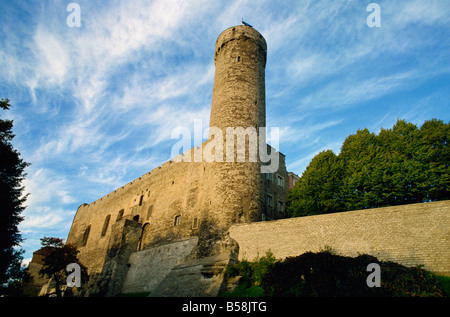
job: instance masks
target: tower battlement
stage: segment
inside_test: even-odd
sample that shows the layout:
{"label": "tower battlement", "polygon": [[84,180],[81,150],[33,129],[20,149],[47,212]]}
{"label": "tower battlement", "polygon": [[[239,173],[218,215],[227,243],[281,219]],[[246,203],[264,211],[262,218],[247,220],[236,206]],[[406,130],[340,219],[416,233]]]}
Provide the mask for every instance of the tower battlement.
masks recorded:
{"label": "tower battlement", "polygon": [[267,44],[263,36],[255,29],[251,27],[243,25],[239,25],[237,26],[231,27],[225,30],[221,33],[216,41],[214,62],[216,63],[218,57],[222,54],[227,50],[229,44],[233,43],[233,41],[241,41],[245,42],[248,41],[258,48],[257,55],[263,58],[263,65],[265,68],[267,53]]}

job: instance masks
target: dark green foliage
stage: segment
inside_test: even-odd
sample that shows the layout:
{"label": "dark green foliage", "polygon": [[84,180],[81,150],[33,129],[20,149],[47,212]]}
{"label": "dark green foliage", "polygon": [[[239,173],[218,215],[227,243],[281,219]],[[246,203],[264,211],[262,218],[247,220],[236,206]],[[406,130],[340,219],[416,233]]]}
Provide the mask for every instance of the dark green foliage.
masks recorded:
{"label": "dark green foliage", "polygon": [[278,260],[276,259],[271,251],[268,251],[265,256],[259,258],[252,262],[244,260],[234,264],[227,267],[227,269],[225,273],[225,277],[228,278],[238,276],[242,276],[244,279],[244,283],[247,283],[247,285],[260,285],[264,277],[272,268]]}
{"label": "dark green foliage", "polygon": [[[372,256],[366,255],[361,255],[355,258],[336,255],[326,251],[317,253],[309,252],[297,257],[290,257],[281,262],[276,262],[270,272],[264,276],[261,284],[266,296],[301,296],[324,297],[348,296],[355,297],[386,296],[390,297],[403,296],[430,296],[443,297],[445,293],[437,279],[430,273],[420,268],[408,268],[393,262],[382,262]],[[381,287],[368,287],[366,280],[371,272],[367,272],[367,266],[371,263],[379,263],[381,270]]]}
{"label": "dark green foliage", "polygon": [[335,212],[441,200],[450,199],[450,152],[448,146],[448,140],[450,136],[450,124],[446,124],[440,120],[433,119],[424,123],[420,128],[403,120],[398,120],[392,129],[382,129],[378,135],[371,133],[366,129],[358,130],[356,134],[348,136],[342,146],[340,154],[336,155],[330,150],[319,153],[311,162],[289,195],[287,212],[293,217]]}
{"label": "dark green foliage", "polygon": [[43,265],[39,273],[41,275],[51,279],[55,282],[56,294],[60,298],[62,295],[61,290],[62,286],[66,284],[66,279],[69,274],[66,270],[67,265],[73,263],[77,263],[80,265],[81,273],[81,278],[86,284],[88,277],[87,272],[87,268],[82,265],[77,258],[78,251],[75,246],[68,244],[64,244],[63,240],[59,238],[53,238],[45,237],[40,240],[43,247],[50,247],[54,250],[44,258]]}
{"label": "dark green foliage", "polygon": [[[22,252],[15,249],[22,241],[22,237],[18,229],[18,225],[23,219],[22,213],[25,208],[24,203],[28,195],[23,195],[23,188],[21,184],[26,175],[24,171],[29,164],[24,162],[20,157],[20,154],[13,147],[11,142],[14,137],[12,131],[13,121],[0,119],[0,293],[4,293],[4,289],[8,283],[23,277],[24,271],[20,266],[22,259]],[[7,111],[11,106],[8,99],[0,99],[0,108]]]}

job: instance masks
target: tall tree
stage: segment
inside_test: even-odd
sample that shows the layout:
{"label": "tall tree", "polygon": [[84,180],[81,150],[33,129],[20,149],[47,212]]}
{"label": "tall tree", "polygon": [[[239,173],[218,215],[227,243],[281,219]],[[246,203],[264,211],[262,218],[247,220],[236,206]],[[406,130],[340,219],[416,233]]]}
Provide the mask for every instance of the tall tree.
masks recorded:
{"label": "tall tree", "polygon": [[315,156],[294,188],[289,194],[289,203],[287,211],[291,216],[303,216],[321,213],[327,213],[339,211],[343,208],[340,192],[340,182],[343,170],[342,166],[336,155],[330,150],[320,152]]}
{"label": "tall tree", "polygon": [[450,199],[450,152],[448,146],[448,140],[450,136],[450,124],[446,124],[441,120],[434,119],[426,122],[419,129],[416,124],[409,123],[404,120],[398,120],[392,129],[382,129],[378,135],[370,133],[368,129],[359,130],[353,135],[348,136],[342,145],[341,152],[337,156],[330,151],[321,152],[313,159],[289,195],[288,200],[288,210],[292,216],[298,216],[403,204]]}
{"label": "tall tree", "polygon": [[[5,287],[5,284],[12,279],[20,278],[21,272],[20,267],[20,263],[22,259],[22,252],[16,249],[23,240],[18,228],[19,223],[24,219],[21,214],[25,208],[24,204],[28,195],[23,195],[24,188],[20,186],[26,175],[24,171],[29,164],[24,162],[20,157],[20,153],[14,148],[11,142],[14,137],[12,132],[13,120],[8,120],[0,119],[0,290]],[[8,99],[0,99],[0,109],[8,111],[11,106]]]}

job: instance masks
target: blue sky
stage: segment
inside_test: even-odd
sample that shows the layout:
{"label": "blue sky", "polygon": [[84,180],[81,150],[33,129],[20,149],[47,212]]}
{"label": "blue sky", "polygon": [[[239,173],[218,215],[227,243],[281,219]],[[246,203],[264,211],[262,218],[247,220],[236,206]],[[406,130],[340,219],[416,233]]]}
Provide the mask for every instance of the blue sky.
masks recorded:
{"label": "blue sky", "polygon": [[[337,154],[346,136],[366,127],[373,132],[392,127],[399,117],[419,125],[433,117],[449,122],[450,92],[450,6],[447,0],[377,1],[245,1],[192,1],[169,0],[153,1],[14,1],[0,0],[0,97],[11,99],[12,109],[1,115],[14,120],[15,144],[25,161],[31,163],[25,185],[29,196],[24,220],[19,227],[24,237],[25,259],[31,258],[32,252],[40,247],[40,238],[44,236],[66,237],[79,204],[92,202],[169,160],[172,146],[179,140],[171,140],[171,131],[178,126],[193,128],[193,120],[202,120],[203,126],[208,127],[214,74],[213,54],[216,38],[226,28],[240,24],[242,18],[255,27],[267,40],[266,95],[267,127],[280,127],[280,151],[285,154],[288,169],[300,175],[314,156],[322,150],[331,149]],[[67,4],[77,2],[81,9],[81,28],[70,28],[67,24]],[[381,27],[367,27],[367,5],[372,2],[379,3],[381,11]]]}

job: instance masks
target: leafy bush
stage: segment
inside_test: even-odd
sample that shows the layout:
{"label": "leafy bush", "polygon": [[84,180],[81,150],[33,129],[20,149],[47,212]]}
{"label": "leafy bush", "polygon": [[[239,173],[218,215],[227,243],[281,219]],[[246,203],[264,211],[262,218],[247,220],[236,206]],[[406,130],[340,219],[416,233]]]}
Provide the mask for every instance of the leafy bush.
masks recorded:
{"label": "leafy bush", "polygon": [[265,276],[279,260],[276,259],[271,251],[268,251],[265,256],[257,259],[253,262],[250,262],[246,260],[241,261],[232,265],[228,266],[224,276],[227,278],[238,276],[243,276],[244,282],[251,286],[254,285],[259,285]]}

